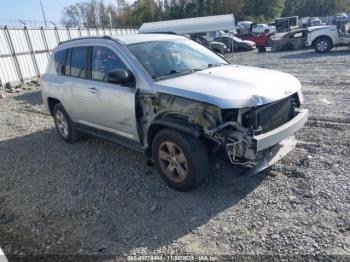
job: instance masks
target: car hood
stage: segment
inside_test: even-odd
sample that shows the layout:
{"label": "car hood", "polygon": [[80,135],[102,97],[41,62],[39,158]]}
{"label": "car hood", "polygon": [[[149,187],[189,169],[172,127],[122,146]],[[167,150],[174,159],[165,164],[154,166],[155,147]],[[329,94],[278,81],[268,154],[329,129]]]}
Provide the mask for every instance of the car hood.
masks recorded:
{"label": "car hood", "polygon": [[291,75],[276,71],[258,68],[234,65],[225,65],[227,66],[216,67],[197,72],[187,75],[159,81],[154,83],[153,87],[154,91],[161,93],[165,93],[179,96],[215,105],[223,109],[252,107],[269,103],[282,99],[294,93],[298,93],[302,103],[301,85],[299,81]]}
{"label": "car hood", "polygon": [[333,29],[337,27],[333,25],[320,25],[322,26],[317,26],[309,27],[308,30],[310,32],[321,30],[328,29]]}
{"label": "car hood", "polygon": [[256,43],[252,41],[248,40],[242,40],[242,42],[247,44],[251,46],[256,45]]}

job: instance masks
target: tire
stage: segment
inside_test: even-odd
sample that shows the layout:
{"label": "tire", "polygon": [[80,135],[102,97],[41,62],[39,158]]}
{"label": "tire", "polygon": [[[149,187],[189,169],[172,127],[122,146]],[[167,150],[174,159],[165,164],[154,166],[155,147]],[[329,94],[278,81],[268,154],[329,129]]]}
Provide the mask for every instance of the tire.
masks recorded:
{"label": "tire", "polygon": [[331,50],[332,48],[332,44],[330,40],[326,37],[321,37],[316,40],[314,44],[314,48],[317,53],[325,53]]}
{"label": "tire", "polygon": [[197,138],[195,138],[187,134],[170,129],[162,129],[155,137],[152,144],[152,153],[154,162],[158,172],[166,183],[171,187],[179,191],[185,192],[193,190],[203,184],[209,173],[209,165],[208,154],[202,142]]}
{"label": "tire", "polygon": [[264,47],[258,47],[258,52],[262,53],[266,52],[266,48]]}
{"label": "tire", "polygon": [[78,130],[76,129],[74,124],[61,103],[59,103],[54,106],[53,111],[53,116],[56,128],[58,133],[62,139],[68,143],[72,143],[76,142],[80,139],[80,135]]}

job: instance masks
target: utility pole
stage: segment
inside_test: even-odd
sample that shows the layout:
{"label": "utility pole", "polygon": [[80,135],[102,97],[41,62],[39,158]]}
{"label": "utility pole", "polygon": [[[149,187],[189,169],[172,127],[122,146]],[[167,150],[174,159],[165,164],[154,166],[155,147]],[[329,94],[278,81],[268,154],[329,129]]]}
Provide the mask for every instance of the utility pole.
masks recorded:
{"label": "utility pole", "polygon": [[42,12],[43,18],[44,18],[45,26],[46,28],[47,26],[47,22],[45,13],[43,5],[42,0],[40,0],[40,4]]}

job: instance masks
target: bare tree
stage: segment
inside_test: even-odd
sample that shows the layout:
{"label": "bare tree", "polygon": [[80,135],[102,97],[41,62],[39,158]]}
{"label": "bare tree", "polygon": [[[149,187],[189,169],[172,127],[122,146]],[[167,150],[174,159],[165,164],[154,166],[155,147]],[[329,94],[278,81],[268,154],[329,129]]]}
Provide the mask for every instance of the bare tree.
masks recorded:
{"label": "bare tree", "polygon": [[61,20],[61,23],[66,27],[80,27],[82,24],[81,16],[79,7],[76,5],[71,5],[64,8],[63,13]]}

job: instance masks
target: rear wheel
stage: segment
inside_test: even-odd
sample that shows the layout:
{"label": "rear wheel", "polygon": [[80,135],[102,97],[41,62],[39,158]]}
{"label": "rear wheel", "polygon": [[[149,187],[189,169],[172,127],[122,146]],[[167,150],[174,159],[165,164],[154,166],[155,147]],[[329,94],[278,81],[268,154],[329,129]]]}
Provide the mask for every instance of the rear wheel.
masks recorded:
{"label": "rear wheel", "polygon": [[262,53],[266,52],[266,48],[261,46],[259,47],[258,48],[258,52]]}
{"label": "rear wheel", "polygon": [[78,131],[75,127],[74,124],[65,110],[62,104],[59,103],[54,106],[53,111],[53,116],[56,128],[61,138],[65,141],[69,143],[73,143],[79,140],[80,139],[80,135]]}
{"label": "rear wheel", "polygon": [[208,155],[203,143],[198,139],[186,134],[170,129],[164,129],[158,133],[154,139],[152,146],[152,152],[154,161],[157,169],[161,176],[170,187],[180,191],[189,191],[194,189],[203,184],[209,173]]}
{"label": "rear wheel", "polygon": [[321,53],[325,53],[331,50],[332,46],[332,45],[331,41],[327,38],[325,37],[321,37],[316,40],[314,46],[316,52]]}

